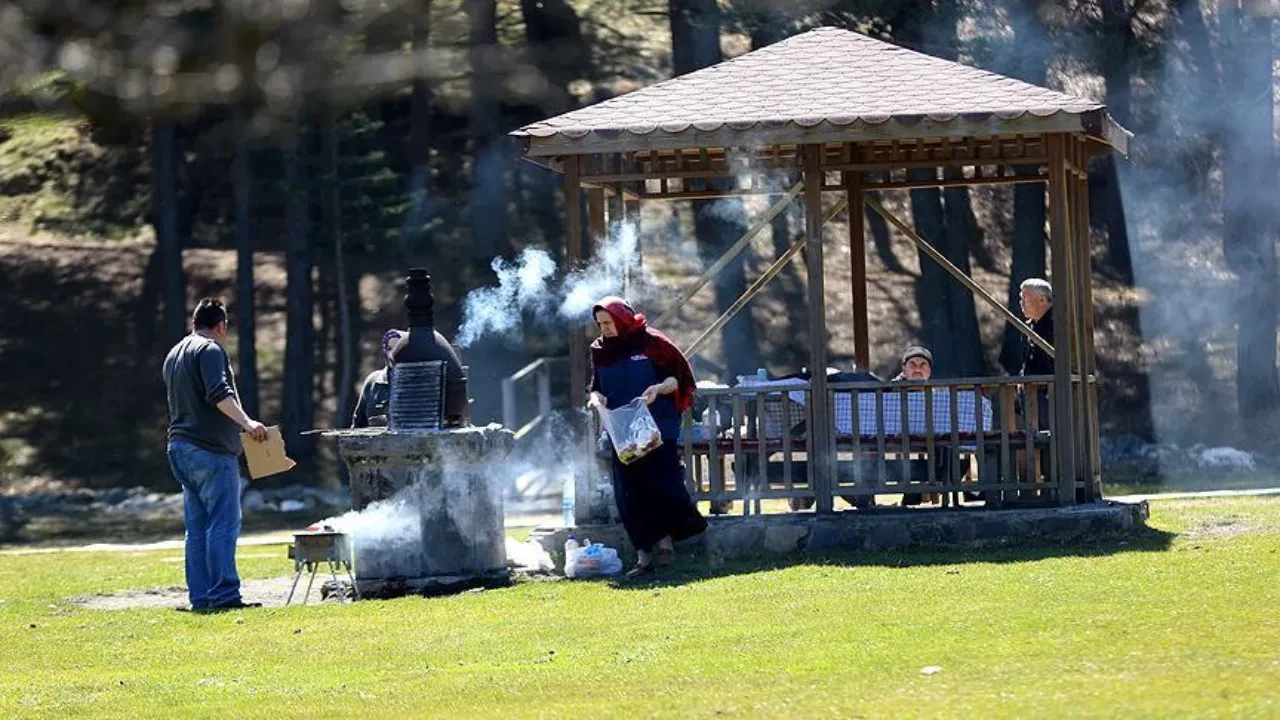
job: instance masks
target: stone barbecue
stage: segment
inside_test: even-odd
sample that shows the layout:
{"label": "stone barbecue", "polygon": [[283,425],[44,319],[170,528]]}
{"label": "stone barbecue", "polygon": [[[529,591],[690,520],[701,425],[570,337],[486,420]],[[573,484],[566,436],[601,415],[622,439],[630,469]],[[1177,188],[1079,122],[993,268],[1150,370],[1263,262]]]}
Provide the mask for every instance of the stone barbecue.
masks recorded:
{"label": "stone barbecue", "polygon": [[349,470],[352,507],[367,520],[351,539],[356,590],[361,598],[416,594],[435,594],[509,583],[503,522],[503,484],[495,472],[513,446],[513,433],[496,425],[471,427],[465,370],[451,344],[435,329],[430,279],[425,270],[414,268],[406,280],[405,306],[408,311],[409,335],[392,350],[391,391],[388,427],[331,431],[324,434],[337,439],[339,452]]}

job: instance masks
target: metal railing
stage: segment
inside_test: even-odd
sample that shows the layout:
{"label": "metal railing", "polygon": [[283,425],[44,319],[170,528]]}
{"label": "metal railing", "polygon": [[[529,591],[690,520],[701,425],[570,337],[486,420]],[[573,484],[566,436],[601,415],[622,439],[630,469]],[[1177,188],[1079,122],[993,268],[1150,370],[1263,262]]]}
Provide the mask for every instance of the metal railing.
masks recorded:
{"label": "metal railing", "polygon": [[[682,420],[681,443],[692,496],[722,508],[731,502],[742,502],[742,514],[759,513],[762,500],[787,499],[794,511],[810,506],[820,497],[839,497],[857,508],[872,505],[877,495],[899,494],[949,507],[960,503],[966,494],[991,506],[1029,502],[1074,501],[1075,482],[1059,477],[1056,466],[1055,391],[1053,376],[973,378],[916,382],[873,382],[829,383],[829,417],[812,418],[812,385],[801,380],[786,388],[749,386],[698,390],[708,406],[697,423],[689,412]],[[806,455],[815,430],[826,433],[831,453],[824,468],[815,468]]]}
{"label": "metal railing", "polygon": [[[504,426],[515,431],[517,442],[530,434],[550,420],[553,405],[551,383],[552,373],[562,371],[561,365],[567,364],[567,358],[551,358],[544,357],[535,360],[502,381],[502,416]],[[537,410],[531,414],[527,409],[531,407]]]}

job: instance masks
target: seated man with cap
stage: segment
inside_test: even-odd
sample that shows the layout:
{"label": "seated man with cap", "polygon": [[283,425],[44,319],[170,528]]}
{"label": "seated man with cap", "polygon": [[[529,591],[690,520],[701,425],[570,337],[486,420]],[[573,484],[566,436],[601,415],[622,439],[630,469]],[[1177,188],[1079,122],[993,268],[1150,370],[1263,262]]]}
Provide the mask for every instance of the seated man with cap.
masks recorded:
{"label": "seated man with cap", "polygon": [[898,375],[894,377],[891,381],[917,381],[930,380],[932,373],[933,358],[929,350],[920,346],[911,346],[902,354],[901,369]]}

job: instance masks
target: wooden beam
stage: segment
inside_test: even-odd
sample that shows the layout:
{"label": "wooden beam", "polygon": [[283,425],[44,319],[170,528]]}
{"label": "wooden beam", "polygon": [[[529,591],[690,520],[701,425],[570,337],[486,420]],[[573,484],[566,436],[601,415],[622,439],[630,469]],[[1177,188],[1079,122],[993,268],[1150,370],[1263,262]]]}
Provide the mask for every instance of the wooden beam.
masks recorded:
{"label": "wooden beam", "polygon": [[694,282],[683,291],[680,295],[658,318],[653,324],[657,327],[665,327],[667,322],[694,296],[742,252],[757,235],[770,225],[774,218],[786,209],[803,188],[803,183],[797,183],[788,190],[784,197],[780,199],[763,214],[744,235],[719,258]]}
{"label": "wooden beam", "polygon": [[[692,200],[713,199],[731,197],[772,196],[785,194],[786,191],[780,188],[763,188],[745,189],[732,188],[723,190],[708,189],[702,190],[664,190],[657,192],[645,192],[641,195],[641,199],[650,200]],[[666,179],[661,179],[663,183]]]}
{"label": "wooden beam", "polygon": [[1052,263],[1051,268],[1051,281],[1054,294],[1054,303],[1052,309],[1056,343],[1061,352],[1055,354],[1054,432],[1056,453],[1054,467],[1056,477],[1058,501],[1065,504],[1075,503],[1076,462],[1074,416],[1072,405],[1071,373],[1073,322],[1072,311],[1074,302],[1071,279],[1072,261],[1071,257],[1070,222],[1067,187],[1066,146],[1064,134],[1053,134],[1048,139],[1050,157],[1049,192],[1050,235]]}
{"label": "wooden beam", "polygon": [[855,357],[859,370],[869,372],[871,365],[869,342],[869,326],[867,292],[865,221],[861,199],[863,195],[863,174],[859,172],[845,172],[843,177],[848,208],[849,247],[851,262],[851,283]]}
{"label": "wooden beam", "polygon": [[1042,184],[1047,182],[1047,178],[1034,176],[1020,176],[1016,177],[966,178],[929,179],[896,181],[866,184],[868,190],[912,189],[957,187],[998,186],[1030,184]]}
{"label": "wooden beam", "polygon": [[833,512],[833,497],[830,491],[834,483],[832,456],[829,449],[833,418],[830,412],[826,371],[828,355],[825,307],[825,293],[822,194],[823,172],[821,162],[823,149],[821,145],[811,144],[803,148],[805,196],[806,243],[805,247],[808,282],[810,357],[809,361],[811,394],[808,437],[809,467],[816,500],[816,512],[825,514]]}
{"label": "wooden beam", "polygon": [[[804,231],[789,249],[785,252],[754,281],[733,304],[712,323],[697,339],[683,351],[686,356],[691,357],[700,350],[703,344],[726,324],[770,282],[779,274],[786,264],[805,249],[808,233]],[[847,205],[846,199],[841,199],[826,212],[823,218],[824,225],[836,217]]]}
{"label": "wooden beam", "polygon": [[911,228],[891,213],[875,197],[865,196],[863,200],[864,204],[879,214],[888,222],[894,226],[916,245],[918,249],[924,252],[970,290],[1003,315],[1032,342],[1052,357],[1056,357],[1054,346],[1036,333],[1020,318],[953,264],[940,252]]}

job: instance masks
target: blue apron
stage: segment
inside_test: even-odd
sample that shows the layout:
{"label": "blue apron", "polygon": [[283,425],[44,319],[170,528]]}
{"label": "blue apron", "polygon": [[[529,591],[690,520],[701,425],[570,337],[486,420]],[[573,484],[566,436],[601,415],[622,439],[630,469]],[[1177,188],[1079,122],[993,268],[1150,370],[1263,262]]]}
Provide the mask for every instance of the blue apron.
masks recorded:
{"label": "blue apron", "polygon": [[[650,358],[642,354],[637,354],[612,365],[596,369],[596,390],[607,398],[609,408],[613,409],[626,405],[641,395],[649,387],[665,380],[668,376],[660,374]],[[673,395],[660,395],[649,408],[665,442],[675,442],[679,433],[680,420]]]}

